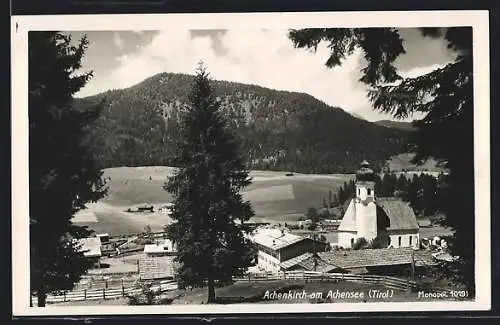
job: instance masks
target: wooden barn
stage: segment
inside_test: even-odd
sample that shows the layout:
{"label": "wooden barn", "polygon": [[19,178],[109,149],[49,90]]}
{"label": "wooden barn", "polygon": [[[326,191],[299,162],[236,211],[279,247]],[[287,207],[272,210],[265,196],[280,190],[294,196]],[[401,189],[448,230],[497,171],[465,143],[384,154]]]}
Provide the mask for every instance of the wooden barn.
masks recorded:
{"label": "wooden barn", "polygon": [[413,264],[416,272],[430,266],[436,265],[437,262],[430,251],[424,250],[417,250],[407,247],[401,248],[370,249],[350,250],[341,250],[318,253],[316,257],[312,256],[298,263],[296,269],[308,271],[316,271],[330,273],[346,273],[361,274],[365,273],[385,275],[409,275]]}

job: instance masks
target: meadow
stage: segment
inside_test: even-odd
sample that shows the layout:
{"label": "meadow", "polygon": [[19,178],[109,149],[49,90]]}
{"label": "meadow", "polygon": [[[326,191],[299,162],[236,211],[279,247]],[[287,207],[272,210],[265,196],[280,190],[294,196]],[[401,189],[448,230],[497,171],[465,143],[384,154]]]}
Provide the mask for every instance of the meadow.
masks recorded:
{"label": "meadow", "polygon": [[[163,189],[163,185],[175,171],[174,167],[152,166],[150,167],[127,167],[111,168],[103,170],[103,177],[107,179],[108,195],[99,202],[88,205],[88,208],[78,213],[73,221],[78,224],[88,226],[99,233],[108,233],[112,235],[122,235],[142,232],[148,224],[152,231],[161,231],[164,225],[170,222],[168,215],[160,212],[148,213],[130,213],[125,210],[143,205],[153,205],[157,208],[171,201],[173,197]],[[261,222],[278,222],[295,221],[312,206],[319,207],[323,198],[328,199],[329,190],[335,193],[344,182],[354,178],[353,174],[332,174],[326,175],[293,173],[293,176],[287,176],[285,172],[263,171],[251,171],[252,183],[242,191],[243,197],[251,202],[255,215],[254,220]]]}
{"label": "meadow", "polygon": [[[162,188],[169,176],[173,175],[175,169],[170,167],[154,166],[152,167],[124,167],[105,169],[103,172],[108,184],[108,195],[99,202],[90,204],[88,208],[77,213],[73,221],[78,224],[87,226],[99,233],[108,233],[115,236],[141,233],[148,225],[153,232],[162,231],[164,226],[170,222],[169,216],[165,213],[156,210],[158,208],[172,200],[172,196]],[[243,190],[243,197],[251,202],[255,215],[252,220],[256,222],[283,223],[296,221],[306,213],[308,208],[321,206],[323,198],[328,199],[329,190],[335,193],[344,182],[354,178],[353,174],[299,174],[295,173],[291,176],[286,176],[286,172],[272,171],[251,171],[252,184]],[[450,235],[450,231],[441,227],[421,228],[421,237],[432,237],[438,235]],[[136,213],[126,212],[129,207],[133,209],[142,205],[155,205],[155,212],[151,213]],[[337,234],[330,232],[325,235],[329,242],[336,242]]]}

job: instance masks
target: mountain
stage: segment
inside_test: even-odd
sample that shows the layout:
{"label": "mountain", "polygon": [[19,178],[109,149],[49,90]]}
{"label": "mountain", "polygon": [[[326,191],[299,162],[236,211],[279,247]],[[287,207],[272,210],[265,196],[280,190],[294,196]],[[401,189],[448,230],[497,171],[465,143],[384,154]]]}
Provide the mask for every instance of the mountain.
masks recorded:
{"label": "mountain", "polygon": [[364,117],[358,114],[353,112],[349,112],[349,114],[358,119],[365,120],[366,120]]}
{"label": "mountain", "polygon": [[392,121],[390,120],[380,120],[373,123],[384,127],[402,130],[407,131],[415,131],[416,129],[412,124],[411,122]]}
{"label": "mountain", "polygon": [[[279,170],[289,170],[306,173],[347,173],[355,171],[363,159],[369,160],[375,168],[382,167],[387,158],[403,151],[408,138],[408,131],[384,127],[354,117],[337,107],[332,107],[307,94],[275,90],[253,85],[224,81],[213,81],[214,91],[221,105],[230,126],[242,141],[243,148],[252,169]],[[179,134],[179,121],[182,110],[186,107],[193,76],[184,74],[161,73],[151,77],[128,89],[112,90],[97,95],[75,100],[75,104],[82,109],[104,101],[105,107],[97,121],[89,128],[89,135],[85,140],[90,146],[101,167],[171,165],[171,158],[176,149],[175,144]]]}

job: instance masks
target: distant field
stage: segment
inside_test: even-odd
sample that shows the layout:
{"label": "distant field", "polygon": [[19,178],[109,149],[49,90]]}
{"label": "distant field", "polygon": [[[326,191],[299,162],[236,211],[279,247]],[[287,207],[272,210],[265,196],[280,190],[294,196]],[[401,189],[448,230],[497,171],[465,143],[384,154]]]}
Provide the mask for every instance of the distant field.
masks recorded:
{"label": "distant field", "polygon": [[[125,167],[104,169],[104,177],[108,179],[108,195],[100,202],[79,213],[73,221],[86,225],[98,232],[106,232],[113,235],[142,232],[146,225],[150,225],[153,231],[160,231],[169,221],[169,217],[162,213],[144,214],[136,214],[124,212],[127,208],[145,204],[161,205],[171,201],[172,197],[162,188],[169,176],[173,175],[175,169],[170,167],[154,166],[156,167]],[[252,203],[256,215],[255,220],[278,221],[295,220],[311,206],[320,206],[323,197],[328,198],[328,191],[332,190],[334,194],[345,181],[352,179],[355,175],[323,175],[295,174],[291,176],[286,176],[286,172],[262,171],[252,171],[251,176],[253,180],[252,184],[243,190],[243,196]],[[282,217],[289,214],[291,217]]]}

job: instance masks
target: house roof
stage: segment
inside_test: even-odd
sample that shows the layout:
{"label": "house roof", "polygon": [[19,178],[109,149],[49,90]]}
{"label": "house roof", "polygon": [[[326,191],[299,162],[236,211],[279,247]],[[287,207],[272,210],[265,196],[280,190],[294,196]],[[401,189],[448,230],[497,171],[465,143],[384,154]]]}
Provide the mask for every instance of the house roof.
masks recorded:
{"label": "house roof", "polygon": [[257,229],[255,233],[250,236],[251,240],[252,240],[256,243],[275,250],[278,250],[296,243],[306,239],[305,237],[300,236],[286,232],[282,231],[279,229],[267,229]]}
{"label": "house roof", "polygon": [[154,254],[155,253],[175,252],[173,245],[172,241],[168,240],[170,239],[165,239],[164,241],[157,244],[146,244],[144,247],[144,253]]}
{"label": "house roof", "polygon": [[[430,251],[420,250],[414,250],[408,247],[403,248],[369,249],[322,252],[318,253],[319,258],[317,264],[317,271],[328,272],[337,269],[350,269],[374,266],[399,265],[406,264],[410,264],[412,260],[412,254],[416,266],[435,265],[435,260]],[[312,257],[299,263],[304,268],[310,270],[314,270],[314,260]]]}
{"label": "house roof", "polygon": [[290,268],[309,258],[310,258],[314,255],[312,253],[308,252],[280,263],[280,268],[285,270]]}
{"label": "house roof", "polygon": [[101,242],[100,238],[96,237],[88,237],[90,238],[85,238],[79,239],[80,247],[80,252],[83,252],[85,257],[99,257],[102,255],[101,250]]}
{"label": "house roof", "polygon": [[390,197],[392,198],[377,198],[375,202],[377,206],[381,207],[382,209],[389,218],[390,222],[390,226],[387,230],[418,230],[419,228],[413,209],[405,202],[400,199]]}
{"label": "house roof", "polygon": [[[386,214],[390,221],[390,227],[386,230],[418,230],[419,228],[416,217],[412,208],[405,202],[398,198],[388,197],[390,198],[376,198],[375,203]],[[340,231],[350,231],[355,232],[357,231],[356,218],[356,207],[352,198],[345,212],[341,223],[338,229]]]}

